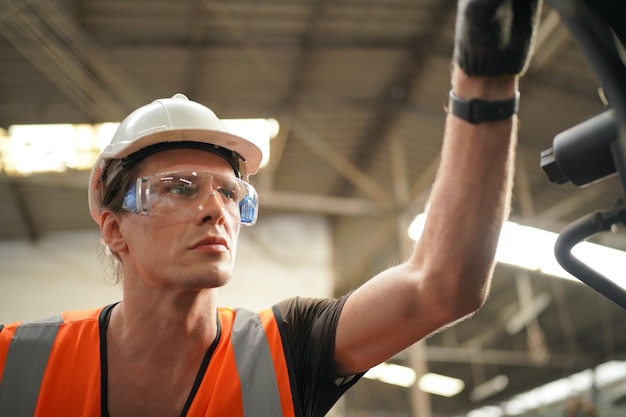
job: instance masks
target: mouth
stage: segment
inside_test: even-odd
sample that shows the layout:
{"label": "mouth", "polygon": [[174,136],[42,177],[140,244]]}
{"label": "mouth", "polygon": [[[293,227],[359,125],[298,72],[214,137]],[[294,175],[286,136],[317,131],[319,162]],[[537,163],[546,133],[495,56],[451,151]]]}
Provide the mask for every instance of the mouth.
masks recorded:
{"label": "mouth", "polygon": [[191,245],[190,249],[195,250],[207,251],[212,252],[224,252],[229,250],[230,246],[228,242],[225,238],[218,236],[209,236]]}

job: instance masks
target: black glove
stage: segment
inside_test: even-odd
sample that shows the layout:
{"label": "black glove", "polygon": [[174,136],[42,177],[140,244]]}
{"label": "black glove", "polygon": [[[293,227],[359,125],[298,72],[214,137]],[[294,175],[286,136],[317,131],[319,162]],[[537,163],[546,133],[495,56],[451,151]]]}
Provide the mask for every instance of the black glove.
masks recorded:
{"label": "black glove", "polygon": [[467,75],[484,76],[515,75],[523,73],[526,69],[532,49],[542,6],[542,0],[460,0],[458,4],[455,33],[455,41],[454,60],[463,70]]}

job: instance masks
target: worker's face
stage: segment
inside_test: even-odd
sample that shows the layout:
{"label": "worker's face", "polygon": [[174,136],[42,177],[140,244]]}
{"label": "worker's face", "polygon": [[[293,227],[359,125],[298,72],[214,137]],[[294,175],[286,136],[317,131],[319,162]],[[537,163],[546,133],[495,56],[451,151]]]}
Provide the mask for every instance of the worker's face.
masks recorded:
{"label": "worker's face", "polygon": [[[226,201],[230,194],[215,192],[206,192],[200,197],[201,203],[195,202],[194,211],[185,206],[174,207],[168,215],[143,215],[122,211],[117,214],[125,250],[117,251],[123,262],[125,281],[137,275],[149,285],[182,287],[189,289],[197,289],[222,286],[230,279],[234,264],[237,240],[240,227],[239,221]],[[232,167],[222,158],[206,151],[189,149],[175,149],[154,154],[141,161],[136,168],[136,178],[167,172],[204,172],[212,183],[211,172],[223,180],[236,180]],[[183,193],[178,188],[170,189],[169,193]]]}

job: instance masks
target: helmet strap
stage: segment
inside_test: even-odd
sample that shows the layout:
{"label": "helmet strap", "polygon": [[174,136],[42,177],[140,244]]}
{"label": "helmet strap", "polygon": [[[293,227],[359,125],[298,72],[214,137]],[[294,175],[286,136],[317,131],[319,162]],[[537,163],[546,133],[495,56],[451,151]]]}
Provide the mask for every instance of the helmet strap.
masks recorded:
{"label": "helmet strap", "polygon": [[162,142],[151,145],[141,149],[121,159],[120,167],[123,168],[134,164],[150,155],[167,150],[178,149],[194,149],[203,150],[217,155],[223,158],[230,164],[238,178],[242,178],[239,161],[244,159],[238,153],[227,149],[217,145],[202,142],[186,141],[175,141],[173,142]]}

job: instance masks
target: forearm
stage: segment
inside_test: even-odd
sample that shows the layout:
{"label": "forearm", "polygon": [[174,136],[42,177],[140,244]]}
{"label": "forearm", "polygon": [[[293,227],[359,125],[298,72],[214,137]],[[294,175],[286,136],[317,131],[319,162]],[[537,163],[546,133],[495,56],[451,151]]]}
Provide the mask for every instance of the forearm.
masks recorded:
{"label": "forearm", "polygon": [[[516,142],[517,118],[509,115],[516,108],[509,103],[490,103],[476,114],[468,115],[463,102],[455,99],[455,113],[478,123],[473,124],[456,115],[447,116],[440,166],[431,195],[425,228],[410,261],[384,271],[357,289],[347,300],[339,320],[336,337],[335,356],[337,375],[345,375],[364,370],[386,359],[431,333],[471,313],[482,305],[488,292],[500,230],[509,213]],[[480,99],[493,102],[512,98],[517,90],[518,77],[526,68],[541,7],[541,0],[458,0],[454,57],[455,69],[452,80],[454,95],[460,99]]]}
{"label": "forearm", "polygon": [[[515,116],[500,121],[472,124],[452,115],[447,115],[440,168],[429,201],[428,218],[421,238],[416,247],[412,260],[426,279],[423,285],[429,285],[434,294],[442,294],[444,301],[457,303],[462,312],[474,310],[483,302],[486,295],[492,270],[496,246],[502,224],[509,211],[513,172],[513,160],[516,141],[517,120]],[[480,98],[488,100],[508,99],[517,92],[517,77],[467,77],[460,69],[453,72],[452,84],[455,95],[462,98]]]}

